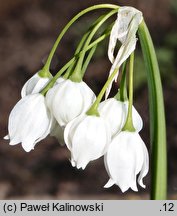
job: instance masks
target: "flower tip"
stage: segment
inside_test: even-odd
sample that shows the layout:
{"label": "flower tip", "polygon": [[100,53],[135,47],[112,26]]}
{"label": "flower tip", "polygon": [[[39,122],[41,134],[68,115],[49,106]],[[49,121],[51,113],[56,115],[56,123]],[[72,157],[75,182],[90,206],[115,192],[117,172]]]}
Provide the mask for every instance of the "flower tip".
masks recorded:
{"label": "flower tip", "polygon": [[84,170],[86,168],[87,164],[78,164],[76,165],[77,169],[81,169]]}
{"label": "flower tip", "polygon": [[147,186],[143,183],[142,179],[140,180],[138,181],[140,182],[138,182],[141,187],[145,189],[146,187]]}
{"label": "flower tip", "polygon": [[115,184],[113,180],[112,179],[108,179],[110,180],[104,185],[104,188],[108,188],[113,186]]}
{"label": "flower tip", "polygon": [[5,140],[9,140],[11,138],[9,137],[11,136],[7,135],[2,138]]}
{"label": "flower tip", "polygon": [[75,161],[72,159],[70,160],[72,167],[75,167],[76,165]]}
{"label": "flower tip", "polygon": [[22,143],[22,145],[23,149],[27,152],[31,152],[29,151],[34,150],[34,148],[33,144],[27,143]]}
{"label": "flower tip", "polygon": [[10,141],[9,145],[13,145],[12,146],[17,144],[20,143],[15,140],[14,139],[10,140]]}
{"label": "flower tip", "polygon": [[132,186],[131,188],[133,191],[138,192],[138,190],[137,186]]}

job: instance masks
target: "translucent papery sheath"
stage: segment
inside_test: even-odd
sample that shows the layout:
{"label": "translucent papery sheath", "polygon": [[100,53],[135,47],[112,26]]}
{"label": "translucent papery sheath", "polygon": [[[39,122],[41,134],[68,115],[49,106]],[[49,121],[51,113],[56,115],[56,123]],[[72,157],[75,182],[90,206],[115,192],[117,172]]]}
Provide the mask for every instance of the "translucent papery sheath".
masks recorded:
{"label": "translucent papery sheath", "polygon": [[[138,10],[132,7],[121,7],[118,11],[118,17],[112,29],[109,42],[108,52],[108,56],[112,64],[112,66],[109,73],[109,77],[114,71],[114,70],[118,70],[119,72],[119,69],[122,64],[130,55],[135,49],[137,40],[136,37],[136,33],[138,29],[139,24],[142,22],[143,16],[142,18],[142,13]],[[116,58],[114,58],[114,52],[118,39],[121,43],[121,46],[116,56]],[[107,89],[106,94],[106,98],[107,98],[110,92],[112,86],[112,82]],[[115,75],[115,80],[116,80],[119,73],[118,71],[116,77]]]}

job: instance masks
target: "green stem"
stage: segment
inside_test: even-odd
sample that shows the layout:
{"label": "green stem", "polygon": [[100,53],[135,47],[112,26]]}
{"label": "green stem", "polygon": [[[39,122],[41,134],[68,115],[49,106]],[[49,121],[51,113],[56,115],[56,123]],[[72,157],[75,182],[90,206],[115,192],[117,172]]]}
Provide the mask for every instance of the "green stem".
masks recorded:
{"label": "green stem", "polygon": [[106,21],[108,19],[117,12],[117,8],[116,10],[113,10],[104,16],[101,20],[93,29],[89,35],[87,39],[83,48],[83,52],[79,59],[77,64],[75,70],[71,76],[70,79],[75,82],[80,82],[82,79],[82,75],[84,74],[81,74],[83,61],[84,61],[85,54],[84,50],[86,50],[90,42],[95,34],[98,30]]}
{"label": "green stem", "polygon": [[166,200],[167,196],[167,163],[166,140],[166,130],[165,115],[164,106],[163,93],[161,81],[159,68],[157,60],[153,43],[150,34],[146,25],[144,21],[140,24],[138,32],[142,49],[148,76],[149,101],[150,105],[150,122],[151,144],[152,161],[151,172],[152,170],[151,179],[151,199],[156,200]]}
{"label": "green stem", "polygon": [[128,113],[126,121],[124,126],[122,130],[123,131],[129,131],[134,132],[135,130],[135,129],[133,125],[132,113],[133,99],[133,75],[134,59],[134,52],[130,55],[129,76],[129,98],[128,109]]}
{"label": "green stem", "polygon": [[123,102],[128,100],[127,93],[127,89],[126,74],[126,67],[127,63],[126,60],[123,64],[123,68],[121,81],[120,86],[120,101],[122,101]]}
{"label": "green stem", "polygon": [[95,101],[87,112],[86,114],[89,115],[94,115],[99,116],[98,108],[99,104],[101,101],[108,87],[111,83],[117,73],[119,69],[120,68],[116,68],[110,76],[104,85],[102,89],[97,97]]}
{"label": "green stem", "polygon": [[[80,42],[74,54],[75,55],[76,55],[80,52],[85,41],[89,34],[89,32],[85,33]],[[73,62],[73,63],[67,70],[64,76],[62,76],[66,79],[68,79],[68,78],[70,74],[74,68],[75,64],[75,62]]]}
{"label": "green stem", "polygon": [[82,68],[81,72],[82,78],[83,76],[84,75],[87,68],[93,56],[93,54],[94,54],[97,47],[97,45],[95,45],[90,51],[87,57],[87,58],[84,63]]}
{"label": "green stem", "polygon": [[[52,88],[58,78],[71,66],[82,53],[83,51],[82,51],[79,53],[67,62],[68,63],[64,65],[51,80],[44,88],[40,93],[44,95],[45,95],[50,88]],[[91,49],[105,39],[105,38],[109,36],[110,32],[109,30],[108,32],[107,32],[101,36],[89,45],[86,50],[84,50],[84,52],[89,50]]]}
{"label": "green stem", "polygon": [[119,9],[119,6],[111,4],[98,4],[100,5],[95,5],[88,8],[87,8],[79,13],[70,20],[70,21],[64,28],[58,37],[56,41],[53,46],[52,50],[51,50],[47,60],[43,68],[44,71],[49,71],[50,67],[51,61],[58,46],[60,42],[64,35],[73,23],[82,16],[87,13],[94,10],[101,9]]}
{"label": "green stem", "polygon": [[[76,55],[81,51],[84,44],[87,38],[94,27],[103,19],[104,15],[101,15],[91,26],[88,30],[84,35],[81,40],[78,46],[77,47],[76,51],[75,51],[74,55]],[[76,67],[76,62],[74,62],[67,70],[64,76],[63,77],[63,78],[68,79],[74,69],[75,65]]]}
{"label": "green stem", "polygon": [[120,85],[120,90],[119,88],[118,93],[113,97],[119,101],[122,101],[123,102],[128,100],[127,94],[127,90],[126,75],[126,67],[127,63],[126,60],[123,64],[122,69],[122,75]]}

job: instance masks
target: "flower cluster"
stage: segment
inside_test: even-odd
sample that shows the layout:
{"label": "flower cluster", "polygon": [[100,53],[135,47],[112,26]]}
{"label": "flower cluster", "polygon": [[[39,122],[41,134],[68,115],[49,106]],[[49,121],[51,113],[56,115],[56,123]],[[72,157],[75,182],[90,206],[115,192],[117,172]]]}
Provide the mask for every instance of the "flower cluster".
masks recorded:
{"label": "flower cluster", "polygon": [[[143,126],[142,120],[139,114],[131,104],[131,99],[122,101],[115,98],[106,99],[100,103],[99,99],[88,85],[83,81],[76,82],[69,78],[59,77],[49,90],[44,95],[42,91],[54,79],[49,72],[44,78],[41,71],[27,81],[22,89],[20,101],[14,107],[11,112],[9,117],[8,134],[5,138],[10,140],[10,145],[15,145],[21,142],[25,152],[30,152],[36,144],[49,135],[54,136],[58,139],[60,143],[67,146],[71,153],[71,163],[73,167],[85,169],[89,162],[104,156],[105,167],[109,176],[109,180],[105,186],[106,189],[114,184],[118,185],[123,193],[130,188],[137,192],[137,174],[139,186],[146,187],[143,183],[143,177],[147,174],[149,165],[148,153],[146,147],[139,134]],[[117,66],[118,68],[128,58],[135,48],[136,40],[135,34],[142,19],[141,14],[136,10],[128,7],[122,7],[119,11],[117,20],[111,32],[110,43],[108,51],[109,57],[113,65],[110,72],[110,77]],[[122,45],[115,60],[114,61],[113,54],[117,38],[121,41]],[[130,119],[132,119],[133,131],[125,126],[130,113],[132,114]]]}

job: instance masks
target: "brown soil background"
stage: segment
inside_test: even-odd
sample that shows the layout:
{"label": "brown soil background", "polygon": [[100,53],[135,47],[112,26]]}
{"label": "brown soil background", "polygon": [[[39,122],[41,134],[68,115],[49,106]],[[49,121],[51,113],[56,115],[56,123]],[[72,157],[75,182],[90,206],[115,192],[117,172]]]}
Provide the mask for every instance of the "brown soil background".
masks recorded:
{"label": "brown soil background", "polygon": [[[66,23],[78,12],[88,6],[105,2],[97,0],[93,1],[71,0],[60,1],[54,0],[50,1],[44,0],[29,0],[25,1],[19,0],[14,1],[6,0],[7,1],[0,0],[0,130],[0,199],[149,199],[150,177],[150,172],[145,180],[148,189],[144,190],[140,189],[138,193],[129,191],[124,194],[115,186],[109,189],[104,189],[103,186],[107,181],[108,177],[103,164],[103,158],[95,161],[89,164],[86,170],[82,171],[72,168],[69,161],[70,154],[66,147],[61,147],[54,138],[48,138],[42,141],[36,146],[34,151],[26,154],[20,145],[13,147],[3,140],[3,136],[7,134],[7,125],[9,112],[15,104],[20,98],[20,92],[23,85],[27,79],[40,69],[50,50],[58,34]],[[166,110],[168,148],[168,198],[173,199],[177,198],[177,100],[176,96],[177,88],[176,74],[173,78],[163,77],[164,95]],[[156,46],[163,46],[163,39],[168,32],[173,30],[177,32],[175,21],[176,16],[171,13],[170,0],[159,0],[155,1],[151,0],[130,0],[125,3],[135,7],[143,11],[144,15],[149,27]],[[52,71],[56,71],[72,56],[73,52],[80,35],[88,22],[97,14],[93,12],[93,16],[86,16],[76,27],[71,29],[63,40],[52,63]],[[106,79],[110,65],[105,52],[94,60],[89,67],[84,80],[98,93]],[[141,134],[149,149],[150,144],[149,137],[149,126],[147,85],[141,85],[135,92],[135,106],[141,115],[144,121],[144,128]],[[109,3],[123,5],[125,1],[106,1]],[[175,59],[174,61],[175,68],[177,66]],[[171,73],[167,69],[166,74]]]}

